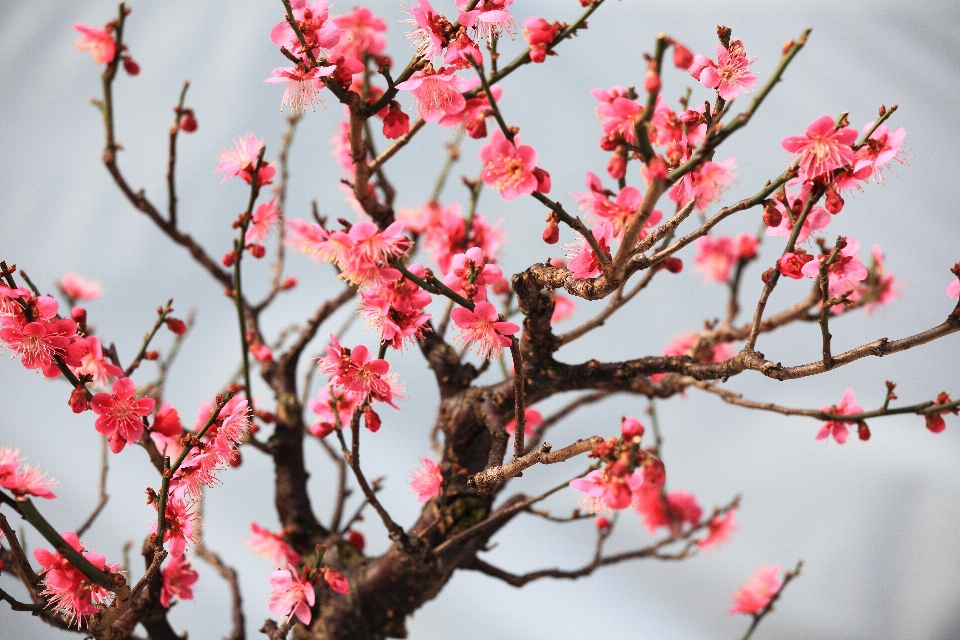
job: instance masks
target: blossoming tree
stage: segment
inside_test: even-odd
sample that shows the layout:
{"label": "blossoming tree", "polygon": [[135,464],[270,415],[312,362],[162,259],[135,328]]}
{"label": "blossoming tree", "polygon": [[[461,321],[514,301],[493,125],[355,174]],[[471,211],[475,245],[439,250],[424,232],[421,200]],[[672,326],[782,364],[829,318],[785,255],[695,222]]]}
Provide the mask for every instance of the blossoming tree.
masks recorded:
{"label": "blossoming tree", "polygon": [[[157,474],[146,495],[157,515],[151,529],[129,533],[143,539],[144,570],[111,562],[82,537],[107,500],[75,531],[62,531],[32,499],[55,500],[55,483],[10,443],[0,443],[1,570],[20,579],[25,596],[0,591],[12,610],[34,612],[44,623],[101,638],[133,638],[140,624],[151,638],[179,637],[166,615],[175,602],[193,598],[196,557],[212,565],[231,587],[233,638],[245,637],[237,573],[200,539],[200,506],[246,449],[273,462],[278,532],[251,521],[250,545],[277,568],[268,576],[271,614],[261,631],[272,638],[404,638],[407,618],[437,594],[457,570],[472,570],[517,587],[537,580],[586,576],[605,566],[647,558],[684,559],[724,543],[736,528],[737,497],[713,507],[674,487],[653,403],[696,390],[745,408],[810,418],[821,424],[816,439],[871,439],[867,420],[908,413],[936,434],[960,408],[947,389],[900,401],[889,382],[881,405],[864,410],[848,387],[837,403],[816,409],[745,397],[723,386],[733,376],[756,375],[783,381],[823,374],[868,357],[894,355],[960,331],[960,264],[938,266],[945,290],[942,322],[907,337],[869,341],[838,351],[830,327],[895,300],[898,290],[879,246],[867,253],[844,229],[850,195],[879,181],[905,154],[893,106],[854,127],[847,113],[823,115],[780,144],[789,159],[748,197],[723,205],[722,195],[735,178],[736,159],[716,154],[749,123],[807,42],[808,31],[787,42],[764,78],[730,27],[718,27],[716,51],[696,55],[676,38],[660,33],[646,57],[642,84],[592,89],[606,167],[583,167],[587,189],[565,200],[551,180],[550,163],[510,121],[510,96],[497,84],[513,74],[534,73],[580,34],[604,0],[581,0],[580,15],[520,18],[511,0],[457,0],[455,9],[438,11],[425,0],[407,6],[404,27],[417,48],[402,69],[386,54],[385,21],[363,6],[335,16],[324,1],[282,0],[269,35],[282,61],[264,82],[282,86],[281,106],[292,113],[282,148],[272,153],[254,133],[243,134],[221,155],[215,171],[246,193],[246,208],[226,227],[232,247],[219,258],[189,234],[177,208],[177,154],[182,135],[197,131],[203,117],[190,108],[184,84],[169,133],[168,196],[165,208],[131,183],[122,168],[114,93],[141,70],[123,33],[131,12],[125,5],[103,29],[77,24],[78,43],[102,68],[103,164],[126,199],[221,287],[235,308],[240,369],[229,385],[213,387],[193,426],[164,395],[166,374],[191,327],[165,303],[134,356],[124,358],[108,336],[96,331],[83,305],[102,294],[97,286],[69,273],[54,294],[45,293],[11,260],[0,262],[0,340],[25,368],[69,382],[62,408],[89,417],[90,435],[101,434],[105,460],[141,448]],[[556,353],[640,303],[654,279],[675,278],[692,256],[695,271],[728,290],[727,303],[703,328],[682,334],[656,355],[626,353],[622,359],[565,361]],[[435,449],[409,481],[421,509],[415,522],[399,522],[379,498],[384,482],[360,457],[413,401],[395,367],[399,358],[422,358],[430,369],[440,397],[434,425],[416,434]],[[289,151],[301,119],[344,114],[335,150],[355,220],[331,219],[317,209],[300,218],[286,206]],[[588,519],[597,530],[594,557],[581,567],[515,573],[484,558],[499,531],[524,514],[566,524]],[[505,231],[477,210],[483,192],[496,201],[525,199],[545,217],[540,250],[553,256],[509,275],[497,263]],[[447,128],[452,136],[433,196],[413,209],[398,206],[402,188],[387,177],[420,131]],[[262,318],[282,297],[297,296],[298,279],[287,274],[287,247],[334,266],[326,299],[289,331],[269,333]],[[801,569],[763,567],[735,594],[731,613],[749,614],[748,637]],[[587,423],[572,440],[550,444],[551,429],[578,411],[616,395],[645,398],[650,406],[613,424]],[[820,352],[811,362],[791,366],[772,361],[757,349],[760,341],[801,323],[814,328]],[[304,447],[313,440],[329,454],[336,470],[324,487],[335,508],[325,519],[314,508]],[[611,553],[606,546],[624,510],[635,510],[654,541]],[[439,200],[456,160],[474,152],[482,167],[477,178],[464,178],[465,204]],[[377,338],[369,346],[329,321],[352,306]],[[365,554],[366,540],[356,525],[365,517],[380,524],[391,542],[385,552]],[[252,291],[245,277],[269,254],[274,264],[266,291]],[[20,517],[47,542],[29,553],[11,521]],[[572,329],[557,328],[583,300],[604,304]],[[543,465],[563,465],[567,479],[552,488],[535,484]],[[544,510],[544,501],[563,490],[575,498],[566,512]],[[545,416],[536,406],[568,392],[583,392]],[[790,279],[807,283],[799,300],[775,296]],[[749,299],[742,291],[748,276],[763,282],[759,295]],[[320,114],[307,113],[323,101],[339,104]],[[678,102],[666,98],[669,85],[684,93]],[[270,395],[255,394],[258,375]],[[557,251],[561,233],[575,241]]]}

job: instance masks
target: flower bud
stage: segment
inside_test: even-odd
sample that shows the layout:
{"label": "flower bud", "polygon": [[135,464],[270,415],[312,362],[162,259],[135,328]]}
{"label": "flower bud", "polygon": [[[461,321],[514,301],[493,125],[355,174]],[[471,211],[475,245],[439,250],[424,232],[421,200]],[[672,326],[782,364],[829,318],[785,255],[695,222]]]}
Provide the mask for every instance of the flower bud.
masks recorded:
{"label": "flower bud", "polygon": [[774,270],[773,268],[769,268],[761,274],[761,279],[764,284],[767,284],[772,276],[773,276]]}
{"label": "flower bud", "polygon": [[378,414],[368,404],[364,409],[363,414],[365,427],[370,431],[375,433],[381,428],[381,420]]}
{"label": "flower bud", "polygon": [[625,418],[622,419],[621,430],[624,440],[629,441],[633,439],[634,437],[639,438],[644,434],[644,428],[642,424],[634,418]]}
{"label": "flower bud", "polygon": [[196,131],[198,127],[198,124],[192,109],[187,109],[182,112],[182,116],[179,122],[179,128],[186,133],[192,133]]}
{"label": "flower bud", "polygon": [[762,218],[765,225],[769,227],[778,227],[782,221],[782,214],[772,201],[767,201],[764,206]]}
{"label": "flower bud", "polygon": [[89,408],[89,403],[86,394],[86,390],[84,386],[79,386],[74,388],[69,397],[68,403],[72,411],[77,414],[84,412]]}
{"label": "flower bud", "polygon": [[648,483],[654,486],[661,486],[665,481],[665,469],[663,463],[659,460],[655,458],[651,458],[651,462],[649,466],[644,467],[644,482]]}
{"label": "flower bud", "polygon": [[685,70],[689,69],[693,61],[693,54],[688,48],[681,44],[675,42],[674,45],[673,61],[676,67]]}
{"label": "flower bud", "polygon": [[858,436],[861,441],[868,441],[871,436],[870,430],[865,422],[860,422],[858,425]]}
{"label": "flower bud", "polygon": [[131,76],[137,76],[140,72],[140,66],[129,56],[122,56],[122,63],[125,71]]}
{"label": "flower bud", "polygon": [[551,220],[547,225],[542,235],[543,241],[548,244],[556,244],[559,239],[559,227],[557,223]]}
{"label": "flower bud", "polygon": [[86,323],[87,317],[87,313],[85,309],[79,306],[74,306],[71,310],[71,318],[82,328]]}
{"label": "flower bud", "polygon": [[265,254],[265,249],[263,245],[257,244],[251,244],[247,246],[247,249],[252,256],[257,259],[263,258]]}
{"label": "flower bud", "polygon": [[706,119],[704,115],[698,111],[691,109],[689,109],[678,116],[679,120],[686,126],[690,128],[704,124],[706,124]]}
{"label": "flower bud", "polygon": [[159,352],[154,350],[150,350],[144,353],[144,359],[150,361],[154,361],[159,359]]}
{"label": "flower bud", "polygon": [[179,336],[182,336],[187,330],[186,323],[179,319],[171,317],[168,317],[165,319],[165,323],[170,331]]}
{"label": "flower bud", "polygon": [[229,251],[222,257],[221,261],[224,267],[230,268],[236,263],[237,259],[237,255],[236,251]]}
{"label": "flower bud", "polygon": [[346,539],[348,543],[354,546],[359,551],[362,553],[365,547],[365,539],[362,533],[354,530],[348,531]]}
{"label": "flower bud", "polygon": [[610,521],[606,517],[602,516],[598,516],[595,520],[595,525],[598,530],[604,531],[609,529],[611,525]]}
{"label": "flower bud", "polygon": [[844,205],[844,201],[835,188],[829,188],[826,194],[825,205],[826,210],[831,214],[836,214],[840,212]]}
{"label": "flower bud", "polygon": [[654,70],[650,70],[647,74],[644,83],[644,89],[649,93],[659,93],[662,86],[660,76]]}
{"label": "flower bud", "polygon": [[289,276],[280,283],[279,288],[282,290],[289,290],[293,288],[297,285],[298,281],[295,276]]}

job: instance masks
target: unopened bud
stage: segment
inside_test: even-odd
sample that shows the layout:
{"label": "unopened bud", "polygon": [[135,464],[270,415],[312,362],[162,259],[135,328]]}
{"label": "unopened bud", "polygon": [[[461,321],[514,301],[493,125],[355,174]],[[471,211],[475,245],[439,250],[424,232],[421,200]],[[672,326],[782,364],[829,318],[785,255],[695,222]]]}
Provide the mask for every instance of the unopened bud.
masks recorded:
{"label": "unopened bud", "polygon": [[150,350],[144,353],[144,359],[151,361],[159,360],[159,352],[154,350]]}
{"label": "unopened bud", "polygon": [[767,201],[764,206],[762,217],[764,224],[769,227],[778,227],[782,221],[782,214],[773,202],[774,201]]}
{"label": "unopened bud", "polygon": [[559,239],[559,227],[556,222],[551,220],[547,225],[543,232],[542,237],[543,241],[548,244],[556,244]]}
{"label": "unopened bud", "polygon": [[369,405],[364,408],[363,414],[365,427],[372,432],[377,432],[381,426],[381,420],[378,414]]}
{"label": "unopened bud", "polygon": [[767,284],[773,276],[774,270],[773,268],[769,268],[762,273],[761,279],[764,284]]}
{"label": "unopened bud", "polygon": [[688,127],[692,127],[707,123],[704,115],[698,111],[692,109],[688,109],[678,116],[681,122]]}
{"label": "unopened bud", "polygon": [[844,201],[836,189],[832,188],[826,192],[825,207],[829,213],[836,214],[840,212],[844,205]]}
{"label": "unopened bud", "polygon": [[688,48],[681,44],[675,42],[674,47],[673,60],[676,67],[685,70],[689,69],[693,61],[693,54]]}
{"label": "unopened bud", "polygon": [[251,244],[247,246],[247,249],[252,256],[257,259],[263,258],[265,254],[265,249],[263,245],[257,244]]}
{"label": "unopened bud", "polygon": [[168,329],[174,333],[179,336],[183,335],[187,331],[187,327],[185,322],[179,319],[171,317],[167,317],[165,320],[165,324],[167,325]]}
{"label": "unopened bud", "polygon": [[644,89],[649,93],[659,93],[662,86],[661,80],[659,74],[652,70],[647,73],[644,83]]}
{"label": "unopened bud", "polygon": [[870,431],[866,423],[860,422],[858,425],[858,436],[861,441],[867,441],[870,439],[871,435]]}
{"label": "unopened bud", "polygon": [[793,39],[788,39],[790,40],[785,41],[782,47],[782,55],[786,55],[793,46],[794,46],[795,42]]}
{"label": "unopened bud", "polygon": [[122,63],[125,71],[131,76],[137,76],[140,72],[140,66],[129,56],[122,56]]}
{"label": "unopened bud", "polygon": [[78,414],[86,411],[89,407],[89,405],[86,394],[86,390],[84,386],[79,386],[74,388],[69,397],[68,404],[73,412]]}
{"label": "unopened bud", "polygon": [[186,133],[192,133],[196,131],[198,127],[198,123],[192,110],[188,109],[183,111],[182,117],[179,122],[179,128]]}
{"label": "unopened bud", "polygon": [[236,263],[237,259],[237,255],[236,251],[229,251],[222,257],[221,261],[224,267],[230,268]]}
{"label": "unopened bud", "polygon": [[662,263],[665,269],[670,272],[676,274],[682,272],[683,268],[683,262],[681,259],[674,257],[669,257]]}
{"label": "unopened bud", "polygon": [[279,288],[282,290],[288,290],[293,288],[297,285],[298,281],[295,276],[289,276],[280,283]]}
{"label": "unopened bud", "polygon": [[71,310],[71,317],[76,323],[82,327],[86,324],[87,317],[87,313],[85,309],[79,306],[74,306]]}

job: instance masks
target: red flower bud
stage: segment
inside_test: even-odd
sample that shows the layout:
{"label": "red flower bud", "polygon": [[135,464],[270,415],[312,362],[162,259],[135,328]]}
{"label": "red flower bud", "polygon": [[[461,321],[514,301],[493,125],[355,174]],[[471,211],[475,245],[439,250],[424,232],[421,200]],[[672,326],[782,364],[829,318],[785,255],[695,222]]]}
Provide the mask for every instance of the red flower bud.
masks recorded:
{"label": "red flower bud", "polygon": [[836,214],[840,212],[844,205],[844,200],[835,189],[831,188],[826,192],[825,207],[829,213]]}
{"label": "red flower bud", "polygon": [[600,530],[606,530],[610,528],[611,524],[607,518],[603,516],[596,517],[595,524],[596,528]]}
{"label": "red flower bud", "polygon": [[79,386],[74,388],[69,397],[68,404],[73,412],[78,414],[86,411],[89,407],[89,403],[86,394],[86,390],[84,386]]}
{"label": "red flower bud", "polygon": [[86,310],[80,306],[76,306],[71,309],[71,317],[78,325],[82,326],[86,324],[87,314]]}
{"label": "red flower bud", "polygon": [[186,133],[192,133],[196,131],[198,127],[198,123],[192,110],[188,109],[183,111],[183,114],[179,122],[179,128]]}
{"label": "red flower bud", "polygon": [[230,268],[236,263],[237,259],[237,253],[234,251],[229,251],[222,257],[221,261],[224,267]]}
{"label": "red flower bud", "polygon": [[693,61],[693,55],[691,51],[683,45],[675,42],[674,47],[673,61],[676,67],[685,70],[689,69]]}
{"label": "red flower bud", "polygon": [[151,361],[156,361],[159,357],[159,351],[151,350],[144,353],[144,359]]}
{"label": "red flower bud", "polygon": [[861,441],[867,441],[870,439],[871,435],[870,431],[866,423],[862,422],[858,424],[858,436]]}
{"label": "red flower bud", "polygon": [[933,433],[941,433],[947,427],[943,418],[939,413],[932,413],[925,416],[926,427]]}
{"label": "red flower bud", "polygon": [[170,331],[179,336],[183,335],[187,331],[187,327],[185,322],[179,319],[171,317],[167,317],[165,320],[166,325]]}
{"label": "red flower bud", "polygon": [[378,414],[369,405],[364,408],[363,414],[365,427],[372,432],[377,432],[381,426],[381,420]]}
{"label": "red flower bud", "polygon": [[769,227],[778,227],[782,220],[782,215],[778,208],[774,205],[772,201],[769,201],[764,207],[762,218],[765,225]]}
{"label": "red flower bud", "polygon": [[293,288],[297,285],[298,281],[295,276],[289,276],[280,283],[279,288],[282,290],[288,290]]}
{"label": "red flower bud", "polygon": [[257,259],[264,257],[265,253],[265,249],[263,245],[257,244],[251,244],[247,246],[247,249],[252,256]]}
{"label": "red flower bud", "polygon": [[140,66],[129,56],[122,56],[122,63],[125,71],[131,76],[137,76],[140,72]]}
{"label": "red flower bud", "polygon": [[692,109],[690,109],[679,115],[680,121],[689,128],[691,128],[702,124],[706,124],[706,117],[701,113]]}
{"label": "red flower bud", "polygon": [[625,418],[622,419],[621,430],[624,440],[629,441],[636,437],[639,438],[644,434],[644,428],[642,424],[634,418]]}
{"label": "red flower bud", "polygon": [[654,486],[661,486],[665,481],[665,469],[663,463],[659,460],[655,458],[652,458],[652,463],[644,468],[644,482],[648,483]]}
{"label": "red flower bud", "polygon": [[666,270],[674,274],[682,272],[683,268],[683,262],[681,259],[674,257],[669,257],[663,261],[660,265],[661,268]]}
{"label": "red flower bud", "polygon": [[362,553],[365,547],[365,539],[362,533],[354,530],[350,530],[347,534],[347,542],[355,547],[359,551]]}
{"label": "red flower bud", "polygon": [[769,268],[762,273],[761,279],[764,284],[768,283],[774,272],[774,268]]}
{"label": "red flower bud", "polygon": [[644,89],[649,93],[659,93],[662,85],[660,77],[655,71],[651,70],[648,72],[644,82]]}
{"label": "red flower bud", "polygon": [[559,227],[556,222],[552,221],[547,224],[542,236],[543,241],[548,244],[554,244],[558,242],[559,238]]}

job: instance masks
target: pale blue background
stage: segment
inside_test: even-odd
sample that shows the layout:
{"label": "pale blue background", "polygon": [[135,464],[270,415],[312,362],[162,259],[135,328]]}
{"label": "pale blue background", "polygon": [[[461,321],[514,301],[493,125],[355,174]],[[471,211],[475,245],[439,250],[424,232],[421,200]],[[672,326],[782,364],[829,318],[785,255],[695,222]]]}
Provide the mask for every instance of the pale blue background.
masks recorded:
{"label": "pale blue background", "polygon": [[[411,638],[737,638],[749,620],[727,615],[730,593],[761,564],[807,564],[756,638],[960,638],[960,426],[950,415],[946,433],[932,436],[915,416],[872,421],[871,442],[816,442],[817,422],[737,410],[692,392],[661,406],[669,486],[695,493],[706,509],[743,493],[740,530],[726,547],[682,564],[636,563],[604,570],[576,583],[536,582],[519,591],[484,576],[464,571],[408,622]],[[599,150],[590,88],[643,83],[643,54],[663,29],[698,52],[714,55],[716,24],[728,24],[745,45],[763,82],[776,65],[782,43],[812,25],[812,39],[750,127],[720,151],[738,157],[739,181],[726,200],[753,193],[786,165],[780,139],[801,131],[818,116],[846,111],[857,128],[873,118],[880,103],[901,105],[891,124],[907,127],[908,166],[895,165],[896,176],[853,196],[828,230],[885,247],[889,270],[905,283],[901,300],[871,317],[844,318],[832,325],[838,351],[884,336],[899,338],[940,323],[953,306],[943,293],[960,256],[957,165],[960,8],[951,3],[838,2],[610,2],[591,18],[589,28],[541,66],[525,68],[504,82],[504,115],[536,149],[553,178],[555,198],[583,189],[585,171],[603,172],[607,155]],[[235,318],[219,287],[121,198],[99,161],[103,142],[99,114],[87,101],[99,93],[99,69],[74,47],[73,22],[101,25],[114,15],[115,4],[88,1],[65,3],[4,3],[0,8],[0,158],[0,256],[25,269],[43,289],[68,270],[103,283],[107,295],[89,306],[90,320],[128,362],[159,305],[173,295],[179,314],[196,307],[199,321],[172,373],[168,396],[188,420],[237,367]],[[164,206],[167,133],[181,82],[192,80],[187,102],[198,113],[199,132],[180,138],[180,223],[217,257],[229,248],[229,223],[246,203],[246,190],[213,174],[218,152],[247,130],[267,139],[268,158],[275,156],[283,126],[279,89],[262,83],[273,67],[287,64],[268,40],[269,27],[282,18],[280,2],[135,2],[126,37],[143,73],[116,82],[120,162],[131,182]],[[94,504],[98,451],[91,413],[76,417],[65,407],[66,389],[5,360],[0,367],[0,443],[14,446],[61,481],[59,499],[42,507],[60,529],[76,528]],[[881,360],[864,360],[818,378],[781,384],[747,373],[729,383],[751,397],[814,408],[835,403],[849,386],[866,409],[880,405],[889,378],[906,404],[927,400],[943,389],[960,395],[957,335],[932,345]],[[604,328],[558,354],[568,362],[658,354],[668,338],[723,313],[723,289],[703,286],[687,250],[684,274],[658,277],[648,293]],[[251,519],[276,529],[268,462],[249,450],[242,470],[223,474],[224,485],[208,492],[206,542],[240,570],[251,638],[267,616],[269,566],[242,545]],[[394,358],[413,400],[399,413],[385,412],[382,432],[364,439],[367,475],[390,477],[382,499],[400,523],[412,523],[417,507],[406,476],[425,453],[435,391],[418,352]],[[294,148],[288,214],[306,218],[312,197],[333,217],[352,215],[336,189],[339,173],[328,146],[342,111],[330,98],[329,107],[307,115]],[[125,539],[138,548],[153,516],[142,491],[156,481],[141,450],[133,449],[111,459],[110,505],[84,539],[114,562]],[[498,539],[490,561],[517,572],[548,566],[576,567],[592,554],[592,524],[558,526],[522,517]],[[502,263],[508,274],[555,253],[539,241],[544,210],[527,198],[508,204],[486,191],[479,209],[511,232]],[[177,605],[170,619],[194,638],[220,638],[230,627],[225,585],[201,562],[195,601]],[[425,131],[389,168],[403,206],[416,206],[427,196],[442,158],[438,151],[450,132]],[[288,266],[302,284],[264,318],[273,332],[305,317],[335,286],[329,269],[294,256]],[[550,434],[555,445],[591,434],[614,435],[621,414],[642,416],[643,402],[621,397],[579,414]],[[812,324],[760,339],[759,348],[772,359],[793,365],[819,358],[819,330]],[[313,497],[322,518],[329,512],[332,469],[317,445],[307,442]],[[396,0],[369,3],[390,27],[391,52],[400,68],[410,54]],[[55,638],[64,635],[0,604],[0,627],[11,637]],[[579,2],[516,2],[514,14],[570,21],[579,12]],[[533,494],[580,470],[575,465],[527,472],[516,488]],[[443,199],[465,199],[456,177],[477,174],[476,143],[469,142]],[[609,547],[624,550],[650,541],[631,512]],[[769,308],[780,309],[805,293],[807,285],[788,281],[779,286]],[[664,74],[665,95],[674,100],[692,80],[673,68]],[[381,525],[369,518],[361,527],[374,552],[387,546]],[[756,229],[758,212],[720,225],[722,234]],[[576,496],[563,493],[549,505],[560,513],[575,507]],[[747,272],[747,295],[758,295],[760,266]],[[262,285],[267,263],[248,271],[250,287]],[[375,341],[356,324],[347,342]],[[21,587],[3,575],[0,585],[20,596]],[[580,320],[601,306],[580,304]],[[453,1],[436,1],[438,10],[452,10]]]}

